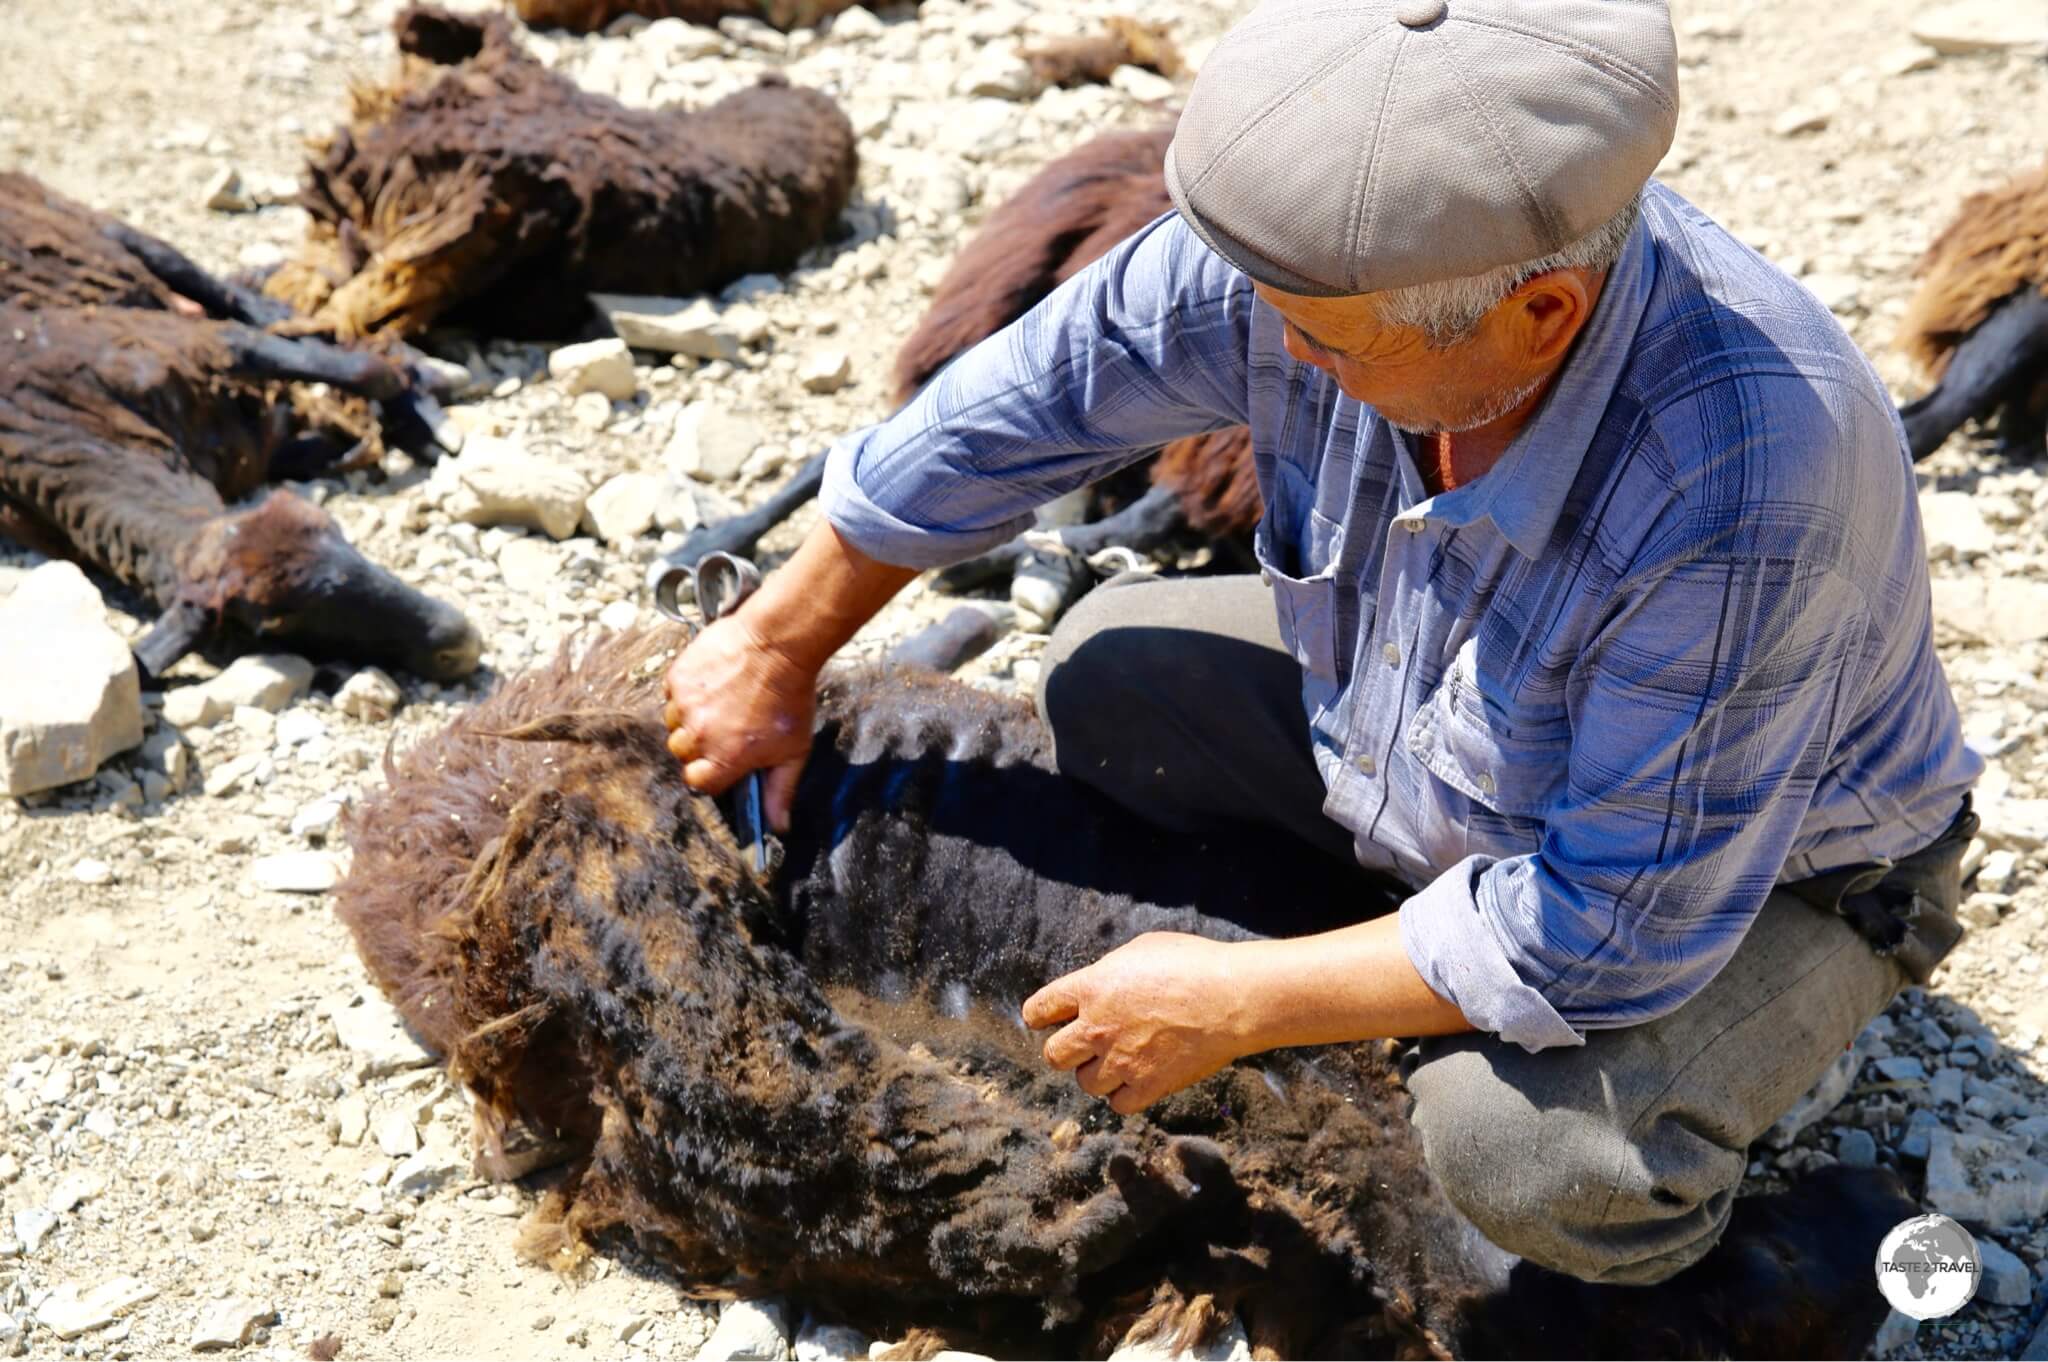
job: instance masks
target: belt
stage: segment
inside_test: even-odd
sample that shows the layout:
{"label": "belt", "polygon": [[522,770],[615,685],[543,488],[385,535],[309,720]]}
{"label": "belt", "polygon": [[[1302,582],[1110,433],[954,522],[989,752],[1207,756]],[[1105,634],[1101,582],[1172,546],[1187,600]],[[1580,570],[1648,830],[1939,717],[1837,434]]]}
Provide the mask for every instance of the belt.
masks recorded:
{"label": "belt", "polygon": [[1895,862],[1885,860],[1848,866],[1781,886],[1814,906],[1840,915],[1880,956],[1894,960],[1915,984],[1924,985],[1965,932],[1955,913],[1961,901],[1961,860],[1980,823],[1966,794],[1960,814],[1933,844]]}

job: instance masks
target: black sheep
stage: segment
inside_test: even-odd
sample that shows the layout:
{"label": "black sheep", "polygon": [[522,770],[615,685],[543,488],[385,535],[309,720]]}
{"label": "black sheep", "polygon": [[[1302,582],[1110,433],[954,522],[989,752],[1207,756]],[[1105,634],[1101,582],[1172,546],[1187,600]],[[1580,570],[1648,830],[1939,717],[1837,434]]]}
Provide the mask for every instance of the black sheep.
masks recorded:
{"label": "black sheep", "polygon": [[481,1100],[486,1145],[515,1117],[565,1139],[580,1157],[527,1234],[528,1250],[567,1263],[604,1235],[627,1235],[701,1283],[783,1292],[868,1328],[1038,1355],[1101,1355],[1132,1334],[1184,1339],[1223,1312],[1239,1316],[1263,1356],[1855,1356],[1884,1312],[1867,1274],[1881,1234],[1911,1209],[1888,1174],[1845,1172],[1739,1205],[1723,1243],[1695,1268],[1656,1288],[1590,1286],[1507,1260],[1453,1211],[1425,1167],[1388,1045],[1276,1053],[1240,1063],[1135,1117],[1118,1116],[1042,1063],[1016,1009],[1035,987],[1148,929],[1230,938],[1329,925],[1309,914],[1274,915],[1269,867],[1287,863],[1327,882],[1287,884],[1288,904],[1360,903],[1369,885],[1333,860],[1290,852],[1278,831],[1204,843],[1171,837],[1056,774],[1029,705],[903,671],[830,683],[780,875],[758,879],[713,806],[683,787],[656,714],[661,664],[680,642],[672,630],[602,637],[519,679],[390,768],[390,786],[350,818],[354,864],[336,902],[373,975]]}

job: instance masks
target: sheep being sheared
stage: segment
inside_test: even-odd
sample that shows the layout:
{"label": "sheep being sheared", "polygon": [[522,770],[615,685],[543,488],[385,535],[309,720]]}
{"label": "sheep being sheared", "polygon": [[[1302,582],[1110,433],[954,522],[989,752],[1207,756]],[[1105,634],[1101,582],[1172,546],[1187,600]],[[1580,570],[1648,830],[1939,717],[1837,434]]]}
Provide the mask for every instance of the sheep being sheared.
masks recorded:
{"label": "sheep being sheared", "polygon": [[1274,910],[1270,865],[1296,866],[1287,904],[1360,906],[1379,891],[1359,872],[1258,828],[1207,843],[1168,835],[1057,773],[1029,704],[906,673],[856,675],[829,683],[779,876],[757,879],[712,802],[685,789],[658,718],[660,673],[681,635],[665,630],[599,637],[508,686],[389,768],[390,785],[349,817],[354,865],[335,902],[375,979],[477,1096],[486,1146],[516,1119],[567,1141],[577,1159],[526,1233],[528,1251],[567,1264],[605,1236],[626,1236],[713,1291],[782,1292],[887,1337],[923,1325],[952,1341],[1034,1355],[1104,1355],[1126,1336],[1160,1333],[1181,1342],[1220,1312],[1238,1316],[1262,1356],[1580,1355],[1858,1356],[1884,1313],[1866,1275],[1881,1234],[1911,1209],[1887,1173],[1847,1171],[1738,1205],[1726,1239],[1701,1264],[1660,1287],[1594,1287],[1515,1263],[1483,1241],[1449,1206],[1426,1170],[1387,1046],[1272,1053],[1236,1065],[1134,1117],[1119,1116],[1044,1064],[1016,1011],[1035,988],[1147,929],[1227,938],[1331,925],[1313,909]]}
{"label": "sheep being sheared", "polygon": [[501,16],[460,15],[424,6],[405,10],[394,23],[403,69],[391,86],[357,92],[351,123],[337,131],[309,165],[299,200],[312,218],[306,247],[265,284],[324,331],[343,337],[414,334],[446,315],[498,336],[572,335],[590,321],[590,292],[678,295],[717,289],[746,273],[785,271],[832,229],[852,192],[857,166],[852,125],[827,95],[770,78],[700,111],[638,111],[581,90],[525,53]]}
{"label": "sheep being sheared", "polygon": [[2005,445],[2038,454],[2048,422],[2048,164],[1993,190],[1968,197],[1954,220],[1933,242],[1917,267],[1923,278],[1902,322],[1901,345],[1937,384],[1928,394],[1900,409],[1915,460],[1929,456],[1964,422],[1997,418]]}
{"label": "sheep being sheared", "polygon": [[[1170,126],[1147,132],[1104,134],[1044,167],[990,216],[949,268],[918,326],[898,351],[894,375],[896,399],[905,403],[950,361],[1019,318],[1074,274],[1172,207],[1164,182],[1163,159],[1174,130]],[[1024,570],[1039,574],[1055,599],[1048,616],[1071,601],[1088,579],[1085,559],[1118,545],[1146,553],[1191,531],[1221,544],[1247,546],[1263,510],[1245,427],[1172,442],[1149,467],[1150,490],[1139,473],[1120,474],[1100,485],[1112,515],[1057,531],[1066,553],[1049,556],[1021,542],[940,575],[941,586],[964,591]],[[749,554],[764,534],[818,494],[826,456],[814,458],[758,508],[694,532],[666,561],[688,567],[713,550]]]}
{"label": "sheep being sheared", "polygon": [[[214,276],[167,243],[65,197],[24,173],[0,173],[0,304],[30,309],[53,307],[131,308],[275,327],[291,319],[288,307]],[[406,382],[379,403],[322,387],[295,385],[288,390],[294,431],[273,453],[272,477],[300,477],[377,463],[387,440],[421,458],[434,458],[449,437],[429,379],[412,354],[400,350],[385,357],[402,367]]]}
{"label": "sheep being sheared", "polygon": [[676,18],[695,24],[714,25],[726,17],[752,18],[780,31],[814,27],[827,18],[857,4],[861,0],[512,0],[512,7],[524,22],[536,28],[562,28],[581,33],[597,32],[622,16],[633,15],[653,20]]}
{"label": "sheep being sheared", "polygon": [[460,612],[410,588],[351,548],[324,510],[283,490],[248,510],[227,506],[263,483],[294,424],[285,385],[318,382],[373,400],[389,400],[406,385],[398,370],[379,357],[309,339],[286,339],[237,322],[218,322],[139,307],[0,306],[0,330],[11,342],[0,356],[0,531],[52,555],[78,558],[146,593],[163,613],[135,651],[144,671],[159,677],[179,657],[210,639],[384,662],[442,681],[467,675],[479,661],[480,641]]}

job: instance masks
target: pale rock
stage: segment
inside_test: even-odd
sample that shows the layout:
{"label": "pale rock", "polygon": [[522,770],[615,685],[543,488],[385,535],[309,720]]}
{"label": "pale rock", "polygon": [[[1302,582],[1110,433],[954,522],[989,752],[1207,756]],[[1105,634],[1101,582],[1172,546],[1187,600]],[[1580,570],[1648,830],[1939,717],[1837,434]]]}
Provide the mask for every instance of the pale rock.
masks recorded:
{"label": "pale rock", "polygon": [[1929,1083],[1929,1098],[1938,1105],[1961,1106],[1963,1101],[1963,1073],[1959,1068],[1944,1066],[1933,1073]]}
{"label": "pale rock", "polygon": [[276,1321],[276,1310],[267,1303],[240,1296],[231,1296],[212,1302],[203,1308],[189,1345],[194,1352],[212,1352],[238,1348],[249,1343],[258,1327]]}
{"label": "pale rock", "polygon": [[752,318],[743,314],[736,318],[709,298],[682,299],[652,296],[594,294],[591,301],[606,315],[620,338],[633,348],[710,360],[737,361],[749,336],[758,341]]}
{"label": "pale rock", "polygon": [[1691,38],[1709,38],[1732,40],[1741,37],[1743,30],[1741,21],[1728,15],[1705,14],[1692,17],[1685,22],[1681,30],[1683,36]]}
{"label": "pale rock", "polygon": [[1930,47],[1918,42],[1910,42],[1887,49],[1877,60],[1877,68],[1882,74],[1898,76],[1932,69],[1939,64],[1939,53]]}
{"label": "pale rock", "polygon": [[1975,497],[1966,491],[1924,493],[1918,498],[1928,553],[1932,560],[1978,557],[1991,552],[1995,543],[1994,532],[1986,521]]}
{"label": "pale rock", "polygon": [[1007,100],[1028,100],[1038,92],[1039,82],[1030,64],[1013,49],[997,46],[983,49],[957,80],[954,87],[957,93],[973,97],[989,97]]}
{"label": "pale rock", "polygon": [[638,384],[628,343],[622,338],[605,338],[558,348],[549,355],[548,366],[550,375],[563,382],[571,395],[594,391],[614,400],[629,400],[638,392]]}
{"label": "pale rock", "polygon": [[724,1305],[712,1334],[695,1354],[696,1362],[779,1362],[789,1345],[788,1307],[777,1298],[759,1300],[740,1300]]}
{"label": "pale rock", "polygon": [[[140,678],[128,644],[109,626],[101,596],[74,563],[51,561],[29,572],[0,606],[0,659],[0,791],[16,797],[90,778],[108,758],[143,742]],[[34,639],[34,647],[16,646],[12,641]]]}
{"label": "pale rock", "polygon": [[1872,1345],[1872,1355],[1878,1358],[1893,1358],[1899,1356],[1912,1346],[1917,1334],[1920,1322],[1896,1310],[1891,1310],[1877,1332]]}
{"label": "pale rock", "polygon": [[203,191],[203,206],[212,211],[226,213],[242,213],[252,211],[257,206],[248,193],[238,172],[233,166],[221,166],[208,180]]}
{"label": "pale rock", "polygon": [[356,1074],[362,1079],[377,1078],[408,1070],[431,1066],[436,1061],[407,1031],[399,1014],[381,994],[366,992],[348,999],[324,1005],[322,1011],[329,1017],[340,1043],[357,1057]]}
{"label": "pale rock", "polygon": [[363,722],[380,723],[390,720],[403,701],[403,692],[388,674],[375,667],[367,667],[353,674],[335,693],[334,706],[340,713]]}
{"label": "pale rock", "polygon": [[827,348],[810,351],[798,365],[797,378],[806,391],[817,394],[831,394],[845,387],[851,376],[851,355],[843,349]]}
{"label": "pale rock", "polygon": [[343,1147],[355,1148],[361,1145],[368,1131],[369,1115],[367,1100],[361,1093],[346,1095],[336,1102],[331,1117],[334,1142]]}
{"label": "pale rock", "polygon": [[133,1276],[118,1276],[82,1293],[75,1283],[62,1283],[36,1306],[36,1321],[62,1340],[68,1341],[114,1324],[126,1310],[156,1297],[155,1289]]}
{"label": "pale rock", "polygon": [[856,42],[881,37],[887,30],[883,22],[870,10],[861,6],[853,6],[843,11],[832,19],[829,32],[832,39],[839,41]]}
{"label": "pale rock", "polygon": [[643,50],[659,64],[672,64],[720,56],[725,51],[725,39],[713,29],[689,23],[679,18],[662,18],[654,21],[641,31],[636,40]]}
{"label": "pale rock", "polygon": [[10,1185],[20,1177],[22,1170],[19,1160],[12,1153],[0,1153],[0,1186]]}
{"label": "pale rock", "polygon": [[632,601],[618,600],[607,604],[598,614],[598,624],[603,628],[614,631],[623,631],[631,628],[638,622],[640,615],[639,609]]}
{"label": "pale rock", "polygon": [[1963,578],[1935,577],[1931,583],[1936,628],[1966,641],[2009,647],[2048,639],[2048,583],[2025,578],[1982,574]]}
{"label": "pale rock", "polygon": [[562,572],[562,560],[558,551],[546,541],[529,538],[511,540],[501,548],[497,556],[498,567],[505,584],[523,596],[543,597],[550,586]]}
{"label": "pale rock", "polygon": [[90,887],[97,887],[111,884],[116,878],[113,868],[105,861],[95,858],[82,858],[72,866],[72,877],[77,883]]}
{"label": "pale rock", "polygon": [[1150,104],[1170,100],[1176,93],[1173,81],[1142,67],[1126,64],[1118,67],[1112,72],[1109,83],[1111,87],[1137,102]]}
{"label": "pale rock", "polygon": [[293,816],[289,829],[292,835],[311,842],[323,842],[336,826],[344,806],[340,799],[320,799],[303,806]]}
{"label": "pale rock", "polygon": [[1829,311],[1837,315],[1853,314],[1863,307],[1861,280],[1853,276],[1842,274],[1814,273],[1803,277],[1802,282]]}
{"label": "pale rock", "polygon": [[2048,1213],[2048,1166],[2020,1154],[2013,1142],[1994,1136],[1961,1134],[1942,1126],[1931,1133],[1924,1198],[1934,1209],[1975,1226],[1997,1229],[2025,1225]]}
{"label": "pale rock", "polygon": [[275,722],[274,733],[276,744],[286,747],[296,747],[326,737],[328,731],[324,722],[316,715],[304,709],[293,709],[279,716]]}
{"label": "pale rock", "polygon": [[423,1197],[452,1181],[470,1174],[470,1161],[452,1150],[431,1142],[398,1163],[392,1170],[388,1185],[391,1190],[417,1198]]}
{"label": "pale rock", "polygon": [[276,243],[267,241],[249,242],[237,251],[236,261],[243,269],[258,273],[266,273],[284,264],[287,258],[285,250]]}
{"label": "pale rock", "polygon": [[54,1068],[44,1078],[37,1090],[37,1100],[46,1105],[62,1104],[71,1096],[75,1086],[75,1079],[72,1068],[61,1065]]}
{"label": "pale rock", "polygon": [[202,684],[215,697],[228,706],[229,713],[244,706],[275,714],[310,687],[314,671],[312,663],[302,657],[288,654],[253,654],[237,658],[221,674]]}
{"label": "pale rock", "polygon": [[773,328],[773,322],[764,310],[743,301],[737,301],[727,307],[724,315],[726,323],[739,338],[742,346],[755,346],[766,340]]}
{"label": "pale rock", "polygon": [[867,1359],[872,1341],[858,1330],[842,1324],[825,1324],[807,1316],[795,1338],[794,1351],[797,1362],[841,1362],[846,1359]]}
{"label": "pale rock", "polygon": [[421,1142],[413,1120],[403,1112],[392,1111],[377,1119],[372,1128],[372,1135],[378,1148],[391,1158],[405,1158],[419,1152]]}
{"label": "pale rock", "polygon": [[585,506],[584,529],[610,544],[626,543],[643,535],[653,526],[662,484],[659,478],[645,473],[624,473],[614,477],[592,492]]}
{"label": "pale rock", "polygon": [[663,481],[654,511],[655,526],[664,532],[686,534],[698,528],[704,521],[695,493],[685,481],[670,478]]}
{"label": "pale rock", "polygon": [[111,1108],[103,1106],[96,1108],[87,1114],[81,1123],[80,1128],[104,1140],[111,1140],[120,1131],[120,1122]]}
{"label": "pale rock", "polygon": [[509,440],[473,437],[460,457],[440,460],[427,486],[427,497],[456,520],[482,526],[514,525],[537,530],[557,540],[572,536],[579,527],[589,487],[583,474],[546,459],[530,455]]}
{"label": "pale rock", "polygon": [[1762,1143],[1768,1147],[1781,1149],[1790,1147],[1799,1134],[1834,1110],[1847,1095],[1861,1063],[1861,1056],[1855,1048],[1842,1051],[1806,1094],[1762,1136]]}
{"label": "pale rock", "polygon": [[140,751],[143,760],[162,774],[171,790],[182,789],[191,773],[191,751],[175,727],[165,724],[158,727],[142,744]]}
{"label": "pale rock", "polygon": [[613,412],[611,399],[601,393],[592,391],[583,393],[575,397],[570,405],[570,415],[577,424],[591,431],[601,430],[610,422]]}
{"label": "pale rock", "polygon": [[1876,1139],[1868,1130],[1852,1127],[1839,1131],[1836,1141],[1836,1156],[1842,1164],[1852,1167],[1872,1167],[1877,1163],[1878,1149]]}
{"label": "pale rock", "polygon": [[1206,1340],[1186,1349],[1176,1350],[1166,1347],[1164,1339],[1154,1337],[1138,1342],[1123,1341],[1110,1355],[1110,1362],[1250,1362],[1251,1354],[1247,1335],[1242,1325],[1233,1318]]}
{"label": "pale rock", "polygon": [[252,706],[237,706],[232,713],[233,725],[240,734],[263,747],[270,747],[276,739],[277,717],[268,711]]}
{"label": "pale rock", "polygon": [[2016,882],[2019,863],[2019,856],[2011,849],[2003,849],[1987,854],[1977,876],[1978,889],[1992,893],[2002,894],[2010,892]]}
{"label": "pale rock", "polygon": [[727,481],[737,476],[749,456],[764,442],[765,434],[758,422],[701,399],[684,406],[663,455],[664,466],[673,477],[712,482]]}
{"label": "pale rock", "polygon": [[1873,1071],[1886,1081],[1904,1084],[1922,1083],[1927,1079],[1927,1072],[1924,1062],[1917,1057],[1908,1055],[1891,1055],[1873,1060],[1871,1064]]}
{"label": "pale rock", "polygon": [[47,1209],[57,1215],[68,1214],[86,1201],[103,1193],[108,1182],[105,1175],[94,1171],[77,1171],[65,1175],[54,1187],[46,1202]]}
{"label": "pale rock", "polygon": [[2005,899],[2004,895],[1978,893],[1970,896],[1959,907],[1957,916],[1964,926],[1974,929],[1984,929],[1996,926],[2001,918],[1999,901]]}
{"label": "pale rock", "polygon": [[775,296],[785,291],[782,279],[773,273],[755,273],[742,276],[720,292],[720,299],[727,304],[754,302],[763,297]]}
{"label": "pale rock", "polygon": [[2048,46],[2048,8],[2025,0],[1956,0],[1933,7],[1915,16],[1910,29],[1912,38],[1946,56]]}
{"label": "pale rock", "polygon": [[249,753],[209,768],[202,782],[202,788],[207,797],[222,798],[239,791],[245,782],[252,781],[269,759],[262,753]]}
{"label": "pale rock", "polygon": [[1983,821],[1982,834],[1989,844],[2023,850],[2038,850],[2048,845],[2048,799],[2011,797],[1987,798],[1977,808]]}
{"label": "pale rock", "polygon": [[14,1236],[21,1244],[25,1253],[34,1254],[39,1250],[45,1239],[57,1224],[57,1216],[42,1207],[30,1207],[16,1210],[12,1218]]}
{"label": "pale rock", "polygon": [[1980,1265],[1979,1295],[1993,1304],[2009,1306],[2025,1306],[2031,1304],[2033,1283],[2032,1275],[2021,1259],[1998,1243],[1988,1238],[1977,1238]]}
{"label": "pale rock", "polygon": [[293,851],[258,858],[250,866],[250,878],[255,887],[268,892],[322,894],[329,892],[340,881],[342,874],[341,864],[333,854],[322,851]]}
{"label": "pale rock", "polygon": [[231,712],[232,707],[208,691],[202,682],[165,692],[162,707],[162,716],[167,723],[181,729],[209,727]]}

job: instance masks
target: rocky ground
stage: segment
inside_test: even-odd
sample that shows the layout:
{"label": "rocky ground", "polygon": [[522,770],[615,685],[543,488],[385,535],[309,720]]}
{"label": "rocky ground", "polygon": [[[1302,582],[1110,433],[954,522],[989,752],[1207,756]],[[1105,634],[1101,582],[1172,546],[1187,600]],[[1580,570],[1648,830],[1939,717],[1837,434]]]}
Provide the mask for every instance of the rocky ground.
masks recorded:
{"label": "rocky ground", "polygon": [[[482,1184],[469,1173],[466,1105],[397,1029],[320,898],[341,853],[326,840],[336,809],[378,779],[379,762],[586,623],[632,618],[644,565],[684,527],[762,494],[782,468],[886,410],[889,358],[966,229],[1045,158],[1110,125],[1144,125],[1173,87],[1153,79],[1025,97],[1007,55],[1020,36],[1055,35],[1125,6],[1109,0],[930,0],[920,14],[854,11],[822,34],[684,31],[674,23],[604,38],[531,40],[559,67],[630,102],[705,101],[771,67],[840,96],[861,132],[864,169],[847,236],[791,276],[729,292],[707,329],[734,359],[635,358],[630,397],[615,400],[550,374],[549,350],[448,335],[433,345],[471,373],[466,461],[535,458],[566,472],[537,492],[563,535],[457,521],[477,489],[393,458],[388,473],[310,485],[372,557],[466,608],[488,638],[484,672],[455,688],[280,662],[226,672],[192,660],[146,708],[147,742],[84,783],[0,805],[0,1351],[140,1358],[218,1348],[285,1357],[337,1339],[345,1357],[692,1355],[719,1321],[658,1268],[614,1257],[574,1285],[514,1260],[515,1225],[534,1192]],[[1979,1299],[1950,1321],[1886,1326],[1880,1356],[1955,1357],[2037,1351],[2048,1250],[2048,1024],[2048,487],[2038,462],[1958,439],[1922,472],[1944,657],[1973,742],[1989,758],[1968,939],[1928,991],[1909,991],[1845,1058],[1807,1126],[1758,1151],[1758,1181],[1832,1160],[1894,1164],[1934,1207],[1993,1224]],[[1935,51],[1910,36],[1943,16],[1906,0],[1838,4],[1679,0],[1686,113],[1664,177],[1816,290],[1904,396],[1917,380],[1890,347],[1918,252],[1966,193],[2035,163],[2048,117],[2048,71],[2035,51]],[[12,7],[0,56],[0,160],[164,236],[221,270],[276,261],[305,225],[285,197],[310,135],[339,118],[349,81],[387,68],[389,0],[105,1]],[[1152,0],[1196,62],[1241,6],[1231,0]],[[967,672],[992,686],[1028,685],[1040,639],[1015,634]],[[870,650],[947,604],[916,589],[862,638]],[[802,1322],[727,1309],[725,1341]],[[0,541],[0,597],[39,560]],[[132,636],[144,622],[117,593],[114,626]],[[768,541],[769,560],[794,543],[803,519]],[[846,1344],[805,1334],[798,1355]],[[2022,7],[1978,5],[2001,23]],[[240,194],[213,193],[230,167]]]}

